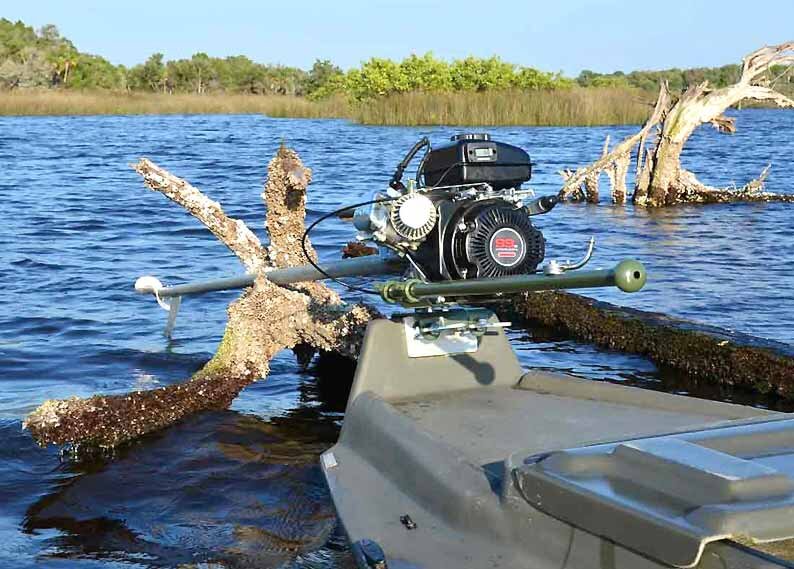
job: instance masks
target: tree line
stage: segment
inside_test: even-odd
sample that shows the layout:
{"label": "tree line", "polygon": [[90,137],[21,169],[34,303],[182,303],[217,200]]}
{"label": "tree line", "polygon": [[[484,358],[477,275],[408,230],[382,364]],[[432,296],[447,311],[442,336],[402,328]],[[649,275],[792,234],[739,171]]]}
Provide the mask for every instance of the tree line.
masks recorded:
{"label": "tree line", "polygon": [[[705,68],[603,73],[584,70],[575,79],[506,62],[496,57],[486,58],[470,57],[449,62],[436,58],[432,54],[412,55],[399,62],[375,57],[346,72],[327,60],[317,60],[309,71],[294,67],[256,63],[243,55],[220,58],[198,52],[188,59],[166,60],[161,52],[151,55],[145,62],[129,67],[113,64],[101,56],[82,53],[51,24],[36,30],[20,21],[0,20],[0,90],[36,88],[177,93],[212,93],[279,94],[321,99],[338,93],[357,102],[392,94],[418,91],[433,92],[477,92],[508,89],[543,90],[595,87],[631,88],[654,91],[662,80],[667,80],[673,92],[685,89],[688,85],[707,80],[716,88],[734,83],[742,73],[739,65]],[[785,69],[772,68],[771,73],[780,91],[794,92],[794,74]]]}
{"label": "tree line", "polygon": [[199,52],[188,59],[165,61],[162,53],[153,54],[143,63],[129,67],[113,64],[103,57],[81,52],[51,24],[36,30],[20,21],[14,22],[0,18],[0,89],[51,88],[89,90],[105,90],[180,93],[186,92],[199,93],[222,91],[246,93],[303,95],[312,83],[311,74],[296,68],[255,63],[245,56],[215,58]]}

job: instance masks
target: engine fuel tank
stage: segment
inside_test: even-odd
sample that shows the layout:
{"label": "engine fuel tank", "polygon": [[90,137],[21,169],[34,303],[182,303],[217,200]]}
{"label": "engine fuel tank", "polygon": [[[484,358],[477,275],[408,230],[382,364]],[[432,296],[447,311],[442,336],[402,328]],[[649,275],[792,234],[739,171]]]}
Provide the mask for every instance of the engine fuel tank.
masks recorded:
{"label": "engine fuel tank", "polygon": [[431,150],[424,160],[421,172],[424,176],[425,186],[444,186],[477,183],[488,183],[496,190],[515,187],[531,179],[531,162],[529,154],[521,148],[501,142],[491,140],[489,134],[460,134],[452,137],[451,143]]}

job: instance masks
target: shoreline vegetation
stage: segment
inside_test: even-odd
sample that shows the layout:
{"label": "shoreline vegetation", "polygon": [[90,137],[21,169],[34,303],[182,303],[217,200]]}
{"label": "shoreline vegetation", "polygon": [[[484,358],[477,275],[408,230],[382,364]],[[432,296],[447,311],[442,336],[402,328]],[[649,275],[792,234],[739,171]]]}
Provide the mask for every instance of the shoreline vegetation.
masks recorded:
{"label": "shoreline vegetation", "polygon": [[318,101],[294,95],[266,95],[211,93],[206,94],[184,93],[175,94],[98,91],[35,90],[0,92],[0,116],[140,115],[157,114],[262,114],[276,118],[340,118],[366,125],[401,125],[405,126],[456,125],[586,126],[632,124],[641,124],[649,115],[652,98],[641,89],[601,88],[527,91],[515,90],[457,93],[410,92],[394,94],[356,103],[338,94]]}
{"label": "shoreline vegetation", "polygon": [[[245,56],[213,57],[201,52],[184,59],[166,60],[162,53],[151,54],[144,62],[133,66],[115,65],[101,56],[81,52],[51,24],[38,29],[0,17],[0,115],[54,115],[262,113],[272,117],[342,118],[367,125],[469,125],[588,126],[642,123],[648,116],[660,84],[665,81],[674,95],[705,81],[714,89],[734,84],[742,74],[740,65],[704,68],[602,73],[584,70],[575,78],[503,61],[497,57],[469,57],[452,61],[441,60],[431,54],[411,55],[400,61],[372,57],[346,72],[328,60],[317,60],[309,71],[294,67],[257,63]],[[791,66],[771,66],[763,79],[782,94],[794,95],[794,73]]]}

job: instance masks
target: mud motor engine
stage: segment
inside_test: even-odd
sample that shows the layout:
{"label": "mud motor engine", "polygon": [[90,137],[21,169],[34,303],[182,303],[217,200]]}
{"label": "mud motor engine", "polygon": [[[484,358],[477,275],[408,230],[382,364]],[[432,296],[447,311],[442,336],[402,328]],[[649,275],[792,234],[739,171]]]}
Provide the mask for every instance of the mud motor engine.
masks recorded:
{"label": "mud motor engine", "polygon": [[[307,264],[267,270],[265,278],[278,285],[329,279],[354,292],[377,295],[385,302],[416,309],[408,344],[420,344],[414,357],[442,355],[458,349],[476,350],[478,338],[488,330],[506,325],[484,314],[481,305],[508,294],[533,291],[615,286],[625,292],[636,292],[644,286],[647,272],[639,261],[627,259],[608,269],[580,271],[592,256],[595,239],[591,237],[585,256],[573,263],[548,260],[537,270],[545,255],[545,239],[531,221],[532,216],[550,211],[558,203],[555,196],[538,197],[522,184],[530,180],[532,167],[529,155],[519,147],[492,140],[487,134],[463,134],[452,137],[451,143],[433,149],[426,137],[417,142],[398,165],[386,190],[375,193],[372,199],[322,214],[305,229],[300,242]],[[349,248],[367,254],[361,258],[343,259],[319,265],[309,250],[309,233],[321,222],[336,216],[352,221],[358,231],[357,240],[377,244],[380,256],[365,248]],[[155,276],[145,275],[135,281],[136,292],[153,295],[169,315],[164,334],[171,335],[182,296],[252,286],[260,274],[253,272],[242,275],[165,287]],[[373,277],[398,274],[398,278],[361,286],[338,280],[349,277]],[[422,148],[426,148],[414,179],[402,181],[404,171]],[[435,343],[443,334],[450,342]]]}
{"label": "mud motor engine", "polygon": [[[531,189],[522,189],[521,184],[530,180],[532,167],[529,155],[522,148],[492,140],[488,134],[463,134],[453,136],[450,143],[434,149],[426,137],[418,141],[399,164],[386,191],[376,193],[371,202],[355,210],[353,217],[360,241],[370,241],[392,250],[407,260],[419,279],[430,281],[488,278],[533,273],[544,259],[545,243],[543,235],[531,222],[530,216],[548,212],[557,204],[557,198],[552,196],[536,198]],[[402,182],[403,172],[422,147],[426,149],[414,179]]]}

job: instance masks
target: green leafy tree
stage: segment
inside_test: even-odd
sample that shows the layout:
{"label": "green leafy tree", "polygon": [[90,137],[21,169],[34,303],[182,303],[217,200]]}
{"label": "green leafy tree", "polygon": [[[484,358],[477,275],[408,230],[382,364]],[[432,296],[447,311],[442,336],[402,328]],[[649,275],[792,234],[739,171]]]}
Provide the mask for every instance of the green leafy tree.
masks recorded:
{"label": "green leafy tree", "polygon": [[[716,88],[736,83],[742,69],[735,64],[712,68],[676,69],[605,73],[583,70],[575,80],[529,67],[515,66],[496,57],[485,58],[473,57],[447,62],[427,53],[420,55],[413,54],[398,62],[389,59],[372,58],[346,73],[330,61],[318,59],[308,72],[294,67],[260,64],[242,55],[216,59],[200,51],[188,59],[165,61],[162,53],[155,53],[144,62],[129,69],[121,65],[115,66],[101,56],[82,53],[51,24],[37,30],[21,22],[0,18],[0,89],[50,88],[97,89],[201,94],[212,92],[306,96],[314,101],[340,93],[356,102],[412,91],[434,92],[463,91],[564,89],[572,86],[628,88],[656,91],[661,81],[667,81],[672,91],[680,91],[691,85],[706,81]],[[768,78],[785,94],[794,95],[794,72],[791,67],[769,69]]]}
{"label": "green leafy tree", "polygon": [[400,65],[389,59],[372,58],[361,65],[359,69],[352,70],[348,73],[346,81],[346,90],[352,98],[359,101],[399,92],[405,92],[409,90],[410,84],[401,69]]}
{"label": "green leafy tree", "polygon": [[454,61],[450,70],[453,89],[462,91],[483,91],[493,89],[504,89],[512,85],[515,69],[515,65],[504,62],[496,56],[486,59],[471,57],[461,60]]}
{"label": "green leafy tree", "polygon": [[77,51],[69,41],[62,37],[55,26],[47,25],[37,32],[20,21],[15,22],[5,19],[0,19],[0,77],[0,84],[7,88],[23,88],[53,86],[61,83],[76,62]]}
{"label": "green leafy tree", "polygon": [[192,73],[191,90],[199,94],[205,93],[208,89],[217,86],[217,79],[213,62],[206,53],[201,52],[193,55],[190,61],[191,69]]}
{"label": "green leafy tree", "polygon": [[430,51],[422,56],[412,55],[400,62],[400,72],[404,77],[403,81],[410,91],[447,91],[452,90],[452,78],[449,64],[434,57]]}
{"label": "green leafy tree", "polygon": [[307,76],[306,72],[296,68],[277,65],[278,66],[265,66],[266,93],[285,95],[304,95],[303,88],[305,84]]}
{"label": "green leafy tree", "polygon": [[24,48],[18,52],[18,57],[6,59],[0,63],[0,87],[7,89],[16,89],[52,87],[52,64],[47,59],[45,53],[32,46]]}
{"label": "green leafy tree", "polygon": [[80,54],[71,72],[67,86],[72,89],[92,89],[123,90],[125,86],[123,66],[115,66],[103,57],[86,54]]}
{"label": "green leafy tree", "polygon": [[347,74],[341,74],[330,77],[321,87],[311,93],[307,93],[308,98],[315,101],[325,99],[338,94],[343,94],[347,92]]}
{"label": "green leafy tree", "polygon": [[592,82],[591,86],[596,87],[605,87],[618,88],[631,86],[628,78],[622,72],[618,72],[608,75],[602,75],[595,78]]}
{"label": "green leafy tree", "polygon": [[574,83],[573,81],[565,78],[560,74],[545,72],[529,67],[520,67],[512,80],[512,85],[520,89],[533,90],[563,88],[570,88]]}
{"label": "green leafy tree", "polygon": [[38,38],[33,28],[25,25],[21,21],[13,22],[4,18],[0,20],[0,60],[4,61],[8,59],[15,61],[20,61],[23,49],[31,47],[37,47]]}
{"label": "green leafy tree", "polygon": [[588,87],[592,85],[593,79],[599,75],[599,74],[591,70],[582,70],[576,79],[576,83],[580,86],[584,87]]}
{"label": "green leafy tree", "polygon": [[341,80],[345,75],[340,68],[328,60],[322,60],[318,59],[314,63],[310,71],[308,72],[303,90],[308,95],[317,98],[316,94],[320,92],[324,92],[326,96],[332,93],[331,85],[334,89],[343,84]]}
{"label": "green leafy tree", "polygon": [[263,66],[254,62],[247,57],[243,56],[232,56],[216,62],[216,68],[219,83],[225,90],[242,93],[257,94],[263,93],[265,88],[264,83],[264,71]]}
{"label": "green leafy tree", "polygon": [[59,46],[47,52],[47,61],[51,63],[54,72],[53,79],[53,83],[58,85],[67,86],[69,81],[70,76],[79,63],[80,55],[77,50],[66,46]]}
{"label": "green leafy tree", "polygon": [[166,83],[166,68],[163,59],[163,53],[155,53],[148,58],[145,63],[134,66],[130,71],[128,78],[130,88],[134,90],[141,90],[154,92],[164,90]]}

